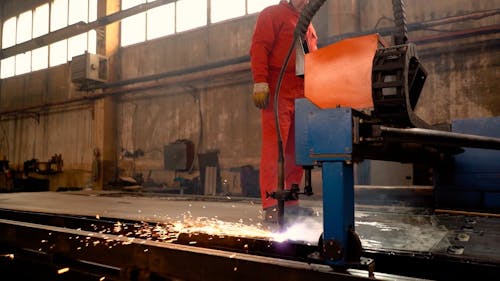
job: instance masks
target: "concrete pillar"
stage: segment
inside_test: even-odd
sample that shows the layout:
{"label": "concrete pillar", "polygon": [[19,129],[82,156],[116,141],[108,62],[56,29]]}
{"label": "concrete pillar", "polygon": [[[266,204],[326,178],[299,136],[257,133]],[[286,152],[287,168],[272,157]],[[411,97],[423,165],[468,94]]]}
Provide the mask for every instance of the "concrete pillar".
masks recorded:
{"label": "concrete pillar", "polygon": [[[97,169],[97,176],[94,180],[94,189],[101,190],[105,184],[115,179],[117,175],[116,171],[117,163],[117,133],[116,110],[116,102],[114,97],[106,97],[98,99],[94,102],[94,140],[95,146],[94,151],[98,151],[99,155],[94,152],[95,157],[92,170]],[[108,57],[109,78],[114,80],[118,78],[120,66],[116,65],[117,59],[112,59],[118,51],[120,46],[120,36],[119,21],[102,27],[97,30],[97,53]],[[105,1],[98,1],[98,18],[120,11],[120,0],[107,0]]]}
{"label": "concrete pillar", "polygon": [[[98,39],[97,45],[97,49],[98,53],[103,55],[110,56],[116,54],[120,46],[120,22],[118,21],[113,23],[105,25],[98,30],[97,35]],[[98,1],[98,17],[103,17],[120,11],[120,0],[108,0],[104,1]]]}
{"label": "concrete pillar", "polygon": [[117,161],[116,144],[117,135],[116,131],[116,116],[115,112],[116,105],[114,100],[110,97],[105,98],[99,99],[94,102],[94,133],[96,149],[97,149],[99,153],[98,157],[94,156],[98,162],[96,167],[93,166],[93,169],[97,169],[98,173],[94,181],[94,189],[101,190],[105,184],[116,178],[116,165]]}

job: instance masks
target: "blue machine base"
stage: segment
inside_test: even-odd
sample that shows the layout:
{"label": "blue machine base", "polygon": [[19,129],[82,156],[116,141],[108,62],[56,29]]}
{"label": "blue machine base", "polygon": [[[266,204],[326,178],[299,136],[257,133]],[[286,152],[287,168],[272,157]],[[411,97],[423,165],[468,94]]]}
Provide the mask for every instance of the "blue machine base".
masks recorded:
{"label": "blue machine base", "polygon": [[[444,208],[472,209],[479,210],[496,211],[500,210],[500,151],[472,148],[467,148],[464,153],[455,156],[452,167],[439,176],[435,188],[435,198],[437,207]],[[468,119],[457,120],[452,123],[452,132],[470,134],[500,138],[500,117]]]}

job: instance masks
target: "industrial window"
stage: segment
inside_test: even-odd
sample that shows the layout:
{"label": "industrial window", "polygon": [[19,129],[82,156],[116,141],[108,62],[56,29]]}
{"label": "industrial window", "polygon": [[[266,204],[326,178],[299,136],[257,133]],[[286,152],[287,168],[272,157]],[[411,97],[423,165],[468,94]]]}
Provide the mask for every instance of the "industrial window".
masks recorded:
{"label": "industrial window", "polygon": [[[32,11],[26,11],[18,16],[17,21],[16,44],[19,44],[27,41],[32,38]],[[31,51],[29,51],[24,53],[16,55],[15,62],[16,60],[15,67],[15,75],[23,74],[29,72],[31,68]]]}
{"label": "industrial window", "polygon": [[23,13],[18,16],[17,27],[16,40],[16,44],[17,44],[28,41],[32,38],[32,11],[28,11]]}
{"label": "industrial window", "polygon": [[[145,41],[146,35],[146,13],[145,12],[125,18],[121,22],[121,45],[124,46],[133,44]],[[122,0],[122,10],[124,10],[132,7],[147,2],[144,0]]]}
{"label": "industrial window", "polygon": [[[121,21],[121,46],[126,46],[157,38],[175,33],[175,2],[173,2],[168,4],[160,6],[142,13],[137,14],[126,18]],[[128,9],[137,5],[155,1],[157,0],[122,0],[122,10]]]}
{"label": "industrial window", "polygon": [[[215,23],[229,19],[238,17],[253,13],[259,12],[267,6],[279,3],[279,0],[176,0],[172,0],[171,2],[142,13],[126,18],[121,21],[121,46],[126,46],[169,35],[193,29],[198,27],[205,26],[209,23]],[[158,1],[156,0],[122,0],[121,6],[123,10],[142,4],[149,2]],[[210,13],[208,13],[208,7],[210,7]]]}
{"label": "industrial window", "polygon": [[[83,22],[87,23],[93,21],[97,18],[97,0],[89,0],[85,1],[79,0],[53,0],[51,7],[51,14],[55,16],[51,16],[51,31],[53,31],[79,22]],[[51,66],[59,65],[71,60],[75,56],[81,55],[87,51],[95,53],[96,47],[96,31],[89,31],[55,43],[50,45],[49,64]]]}
{"label": "industrial window", "polygon": [[[10,47],[16,45],[16,33],[17,17],[12,17],[4,22],[2,32],[2,49]],[[15,58],[14,56],[2,60],[1,63],[0,78],[10,77],[15,75]]]}
{"label": "industrial window", "polygon": [[[33,38],[35,38],[47,34],[49,31],[49,3],[37,7],[34,11],[33,18]],[[34,71],[46,68],[48,67],[48,45],[43,47],[39,48],[32,51],[31,66],[31,70]]]}
{"label": "industrial window", "polygon": [[[121,21],[121,46],[126,46],[165,36],[168,35],[206,25],[207,23],[207,0],[178,0],[155,8],[139,14],[126,18]],[[148,2],[153,2],[157,0],[122,0],[122,10],[124,10]]]}
{"label": "industrial window", "polygon": [[266,7],[271,5],[278,4],[279,2],[279,0],[272,0],[274,1],[268,0],[247,0],[247,13],[250,14],[259,12]]}
{"label": "industrial window", "polygon": [[[79,0],[69,0],[68,23],[69,25],[77,23],[82,21],[84,22],[88,22],[88,2]],[[72,37],[68,39],[68,50],[67,59],[68,61],[72,59],[72,57],[82,54],[87,50],[88,34],[84,33]]]}
{"label": "industrial window", "polygon": [[158,38],[163,36],[170,35],[175,33],[175,3],[170,3],[165,5],[157,7],[148,11],[147,12],[147,40]]}
{"label": "industrial window", "polygon": [[[97,19],[97,0],[53,0],[31,10],[25,11],[16,16],[9,19],[3,23],[2,32],[2,50],[47,34],[49,31],[53,32],[79,22],[84,22],[88,23]],[[5,78],[65,63],[74,56],[82,54],[86,51],[95,53],[97,43],[96,32],[94,30],[54,43],[49,46],[42,46],[32,50],[4,59],[0,62],[0,78]]]}
{"label": "industrial window", "polygon": [[246,0],[234,0],[230,1],[224,0],[211,0],[211,22],[214,23],[233,18],[238,17],[245,15],[245,9],[246,11],[245,4]]}
{"label": "industrial window", "polygon": [[176,7],[176,28],[177,32],[180,32],[207,25],[207,0],[178,0]]}

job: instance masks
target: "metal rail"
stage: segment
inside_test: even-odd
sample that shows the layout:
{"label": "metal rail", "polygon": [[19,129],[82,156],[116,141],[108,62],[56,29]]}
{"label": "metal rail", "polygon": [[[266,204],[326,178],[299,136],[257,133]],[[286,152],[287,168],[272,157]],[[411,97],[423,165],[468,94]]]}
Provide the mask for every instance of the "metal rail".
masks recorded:
{"label": "metal rail", "polygon": [[49,255],[55,255],[71,260],[103,265],[119,268],[124,272],[135,271],[138,275],[151,276],[166,280],[275,280],[370,280],[366,277],[356,276],[344,273],[334,272],[329,266],[252,255],[197,247],[152,241],[144,239],[132,239],[117,235],[106,234],[95,232],[0,219],[0,243],[12,248],[27,249]]}
{"label": "metal rail", "polygon": [[[17,261],[28,261],[25,265],[40,268],[40,264],[53,273],[58,269],[67,267],[73,275],[63,278],[55,275],[56,280],[89,280],[88,276],[104,277],[108,280],[134,280],[133,275],[151,276],[150,280],[285,280],[367,280],[367,271],[353,270],[335,271],[323,264],[321,257],[309,253],[317,248],[313,245],[295,245],[291,243],[269,243],[269,241],[247,238],[210,236],[203,234],[171,233],[178,241],[166,242],[154,235],[144,236],[134,230],[144,227],[154,228],[155,223],[140,222],[120,219],[121,230],[109,232],[102,230],[112,229],[116,223],[116,219],[40,213],[0,209],[0,266],[4,265],[9,266]],[[480,264],[472,258],[464,260],[460,257],[427,253],[386,252],[369,249],[362,255],[375,259],[377,270],[375,276],[377,280],[421,280],[410,276],[422,278],[430,278],[458,266],[466,272],[481,272],[489,276],[497,276],[500,270],[496,264]],[[38,280],[54,280],[54,274],[47,278]],[[13,260],[8,260],[9,254],[13,254]]]}
{"label": "metal rail", "polygon": [[440,146],[459,147],[480,148],[496,150],[500,150],[500,138],[489,137],[474,135],[425,129],[417,128],[413,128],[405,129],[380,126],[379,129],[384,140],[391,141],[399,141]]}

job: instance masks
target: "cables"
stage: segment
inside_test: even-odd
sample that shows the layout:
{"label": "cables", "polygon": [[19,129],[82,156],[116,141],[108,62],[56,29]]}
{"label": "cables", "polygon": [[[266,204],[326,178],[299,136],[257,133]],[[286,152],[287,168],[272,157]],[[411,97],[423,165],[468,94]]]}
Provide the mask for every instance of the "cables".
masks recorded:
{"label": "cables", "polygon": [[299,19],[294,33],[295,37],[294,39],[298,38],[302,38],[307,30],[310,23],[312,19],[319,9],[326,1],[327,0],[310,0],[309,2],[304,8]]}
{"label": "cables", "polygon": [[[284,162],[283,141],[280,129],[279,120],[279,109],[278,100],[282,81],[292,53],[293,52],[296,40],[303,38],[313,17],[326,0],[311,0],[304,8],[300,16],[294,31],[294,36],[290,47],[285,57],[276,85],[274,99],[274,108],[276,129],[277,133],[278,144],[278,191],[281,191],[285,189],[284,176]],[[278,223],[282,228],[284,224],[284,200],[278,200]]]}
{"label": "cables", "polygon": [[394,34],[394,44],[396,45],[400,45],[407,44],[408,42],[408,34],[406,16],[405,5],[405,1],[403,0],[392,0],[393,9],[395,26],[396,26],[396,30]]}

